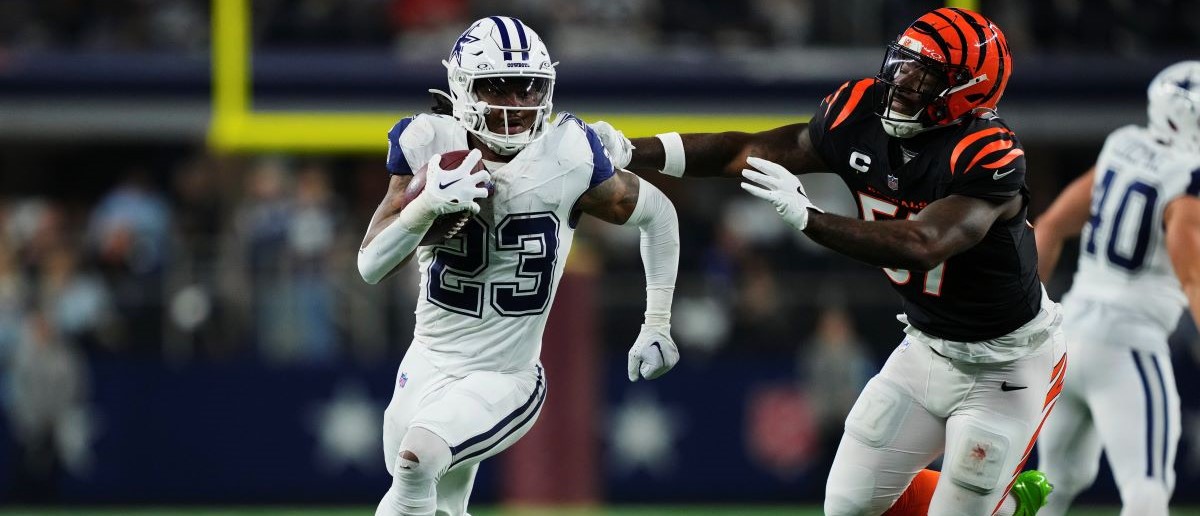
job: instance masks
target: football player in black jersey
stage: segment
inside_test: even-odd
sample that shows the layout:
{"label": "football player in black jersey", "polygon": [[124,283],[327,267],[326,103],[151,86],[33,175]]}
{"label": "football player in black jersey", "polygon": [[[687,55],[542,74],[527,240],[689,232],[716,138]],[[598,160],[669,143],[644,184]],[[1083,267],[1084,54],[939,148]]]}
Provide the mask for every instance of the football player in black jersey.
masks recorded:
{"label": "football player in black jersey", "polygon": [[[824,514],[880,514],[891,507],[917,473],[944,452],[944,466],[928,509],[929,514],[1033,514],[1044,503],[1050,487],[1037,472],[1020,473],[1041,427],[1061,391],[1066,362],[1059,306],[1046,297],[1038,277],[1034,235],[1026,220],[1029,197],[1025,184],[1025,155],[1017,136],[995,112],[1013,67],[1001,29],[980,14],[962,8],[940,8],[922,15],[890,44],[877,76],[848,82],[823,99],[811,121],[757,133],[668,134],[628,141],[608,124],[596,124],[617,163],[637,172],[659,171],[678,177],[740,177],[745,191],[771,202],[784,220],[824,246],[880,268],[902,297],[906,336],[852,408],[827,484]],[[837,172],[856,198],[861,219],[826,214],[811,203],[795,173]],[[1018,504],[1006,495],[1015,485]]]}

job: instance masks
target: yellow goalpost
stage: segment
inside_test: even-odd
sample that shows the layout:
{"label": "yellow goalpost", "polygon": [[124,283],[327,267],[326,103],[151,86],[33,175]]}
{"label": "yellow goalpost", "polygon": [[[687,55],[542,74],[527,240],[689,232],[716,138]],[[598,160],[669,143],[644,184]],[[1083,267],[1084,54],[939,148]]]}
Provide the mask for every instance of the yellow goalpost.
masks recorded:
{"label": "yellow goalpost", "polygon": [[[212,48],[212,115],[207,138],[210,147],[221,152],[339,152],[386,153],[385,134],[396,121],[409,113],[365,112],[254,111],[252,103],[252,44],[250,36],[251,0],[212,0],[211,30]],[[793,115],[753,114],[667,114],[607,112],[603,113],[578,113],[585,120],[605,119],[632,137],[647,136],[666,131],[692,132],[757,131],[806,120]],[[977,9],[978,0],[948,0],[947,6]]]}
{"label": "yellow goalpost", "polygon": [[[339,152],[386,153],[386,133],[396,121],[410,113],[376,112],[254,111],[252,103],[252,43],[250,39],[251,0],[212,0],[212,117],[208,133],[209,146],[221,152]],[[792,115],[612,113],[578,113],[585,120],[607,120],[630,136],[647,136],[666,131],[692,132],[757,131],[805,120]]]}

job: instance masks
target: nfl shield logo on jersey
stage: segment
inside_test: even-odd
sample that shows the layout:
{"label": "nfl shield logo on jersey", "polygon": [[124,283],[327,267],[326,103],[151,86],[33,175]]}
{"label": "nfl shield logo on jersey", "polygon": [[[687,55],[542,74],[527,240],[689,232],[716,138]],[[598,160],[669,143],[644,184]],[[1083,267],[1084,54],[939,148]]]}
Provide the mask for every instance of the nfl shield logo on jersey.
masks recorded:
{"label": "nfl shield logo on jersey", "polygon": [[895,176],[890,174],[887,177],[887,185],[891,190],[895,191],[899,189],[898,179],[899,178]]}
{"label": "nfl shield logo on jersey", "polygon": [[408,378],[408,377],[407,373],[401,373],[400,377],[398,378],[397,383],[400,388],[404,388],[407,382]]}

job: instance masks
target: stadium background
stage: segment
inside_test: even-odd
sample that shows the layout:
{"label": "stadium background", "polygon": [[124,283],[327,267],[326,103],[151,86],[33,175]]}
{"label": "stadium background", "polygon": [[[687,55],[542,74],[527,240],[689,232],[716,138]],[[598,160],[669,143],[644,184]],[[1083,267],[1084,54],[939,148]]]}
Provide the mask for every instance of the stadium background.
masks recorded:
{"label": "stadium background", "polygon": [[[875,73],[886,41],[935,1],[756,0],[740,2],[669,0],[182,0],[3,0],[0,8],[0,512],[35,505],[145,507],[156,513],[194,505],[350,506],[367,513],[389,483],[380,458],[379,420],[412,328],[415,270],[374,287],[359,280],[353,259],[365,225],[386,187],[385,134],[393,121],[429,107],[428,88],[445,88],[441,60],[468,22],[491,13],[518,16],[542,34],[560,65],[554,107],[594,120],[605,118],[635,137],[667,130],[753,130],[807,118],[819,99],[845,80]],[[813,505],[818,502],[844,413],[900,336],[895,296],[877,271],[823,251],[782,226],[769,207],[744,196],[731,182],[652,179],[676,202],[683,225],[683,255],[673,323],[684,361],[663,380],[631,384],[624,379],[624,352],[635,337],[644,298],[636,229],[582,224],[543,347],[552,393],[538,425],[520,445],[482,468],[472,506],[679,504]],[[1162,0],[1151,10],[1127,2],[969,2],[1002,25],[1014,53],[1014,75],[1000,110],[1028,149],[1035,215],[1094,158],[1108,130],[1144,120],[1145,85],[1165,64],[1193,57],[1200,39],[1200,5]],[[1200,418],[1200,342],[1187,319],[1171,344],[1185,414],[1176,505],[1200,504]],[[817,204],[851,215],[854,207],[843,187],[829,177],[813,177]],[[1113,506],[1116,492],[1105,472],[1082,502]],[[1055,297],[1068,289],[1075,254],[1068,252],[1049,287]]]}

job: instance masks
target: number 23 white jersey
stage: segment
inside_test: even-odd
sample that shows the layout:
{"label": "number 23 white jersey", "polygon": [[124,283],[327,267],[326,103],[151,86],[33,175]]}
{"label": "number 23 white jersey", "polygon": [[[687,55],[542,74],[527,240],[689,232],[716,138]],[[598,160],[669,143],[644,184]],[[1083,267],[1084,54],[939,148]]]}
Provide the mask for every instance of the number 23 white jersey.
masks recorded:
{"label": "number 23 white jersey", "polygon": [[1108,137],[1096,163],[1090,217],[1081,235],[1079,268],[1066,300],[1092,300],[1123,307],[1150,317],[1172,331],[1186,302],[1165,247],[1164,210],[1171,201],[1182,195],[1200,195],[1200,155],[1179,152],[1156,141],[1146,129],[1138,126],[1126,126],[1115,131]]}
{"label": "number 23 white jersey", "polygon": [[[577,200],[589,189],[614,175],[612,165],[595,133],[577,118],[563,112],[544,136],[523,149],[508,163],[488,165],[495,187],[490,198],[480,203],[483,210],[464,226],[457,236],[440,245],[418,247],[417,262],[421,275],[421,291],[416,310],[416,326],[413,345],[424,349],[433,365],[448,371],[492,370],[497,372],[532,368],[540,353],[542,335],[571,244],[578,213],[572,213]],[[450,116],[421,114],[399,121],[389,134],[388,170],[394,174],[406,174],[426,164],[432,155],[468,148],[466,131]]]}

